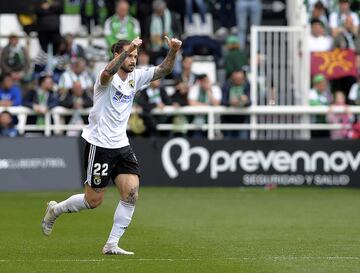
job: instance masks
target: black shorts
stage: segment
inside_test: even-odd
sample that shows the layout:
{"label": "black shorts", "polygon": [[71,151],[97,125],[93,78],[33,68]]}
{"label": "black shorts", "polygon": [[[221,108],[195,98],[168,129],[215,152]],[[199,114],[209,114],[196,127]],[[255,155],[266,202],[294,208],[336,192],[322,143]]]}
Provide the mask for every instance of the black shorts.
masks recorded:
{"label": "black shorts", "polygon": [[94,188],[102,188],[107,186],[111,177],[114,182],[117,175],[122,174],[134,174],[140,176],[139,166],[135,154],[130,146],[126,146],[121,148],[115,149],[109,149],[96,146],[87,142],[86,142],[84,164],[85,169],[86,173],[86,177],[85,184],[87,184]]}

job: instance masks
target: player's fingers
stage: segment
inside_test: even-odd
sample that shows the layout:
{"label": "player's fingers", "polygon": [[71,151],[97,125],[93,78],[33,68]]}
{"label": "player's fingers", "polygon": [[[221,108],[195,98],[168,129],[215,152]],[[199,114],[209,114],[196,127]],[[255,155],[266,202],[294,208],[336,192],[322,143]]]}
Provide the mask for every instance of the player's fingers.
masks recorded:
{"label": "player's fingers", "polygon": [[164,36],[164,37],[169,45],[170,45],[170,40],[168,36]]}

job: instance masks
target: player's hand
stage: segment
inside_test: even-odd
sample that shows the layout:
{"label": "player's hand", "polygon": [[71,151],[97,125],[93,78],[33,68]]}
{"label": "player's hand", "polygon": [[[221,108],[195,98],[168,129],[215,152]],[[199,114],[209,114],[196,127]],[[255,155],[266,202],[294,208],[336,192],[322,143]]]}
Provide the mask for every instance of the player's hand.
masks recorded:
{"label": "player's hand", "polygon": [[180,48],[182,44],[182,41],[179,40],[175,38],[173,38],[170,40],[168,36],[165,36],[165,38],[170,49],[172,49],[176,51],[178,51]]}
{"label": "player's hand", "polygon": [[136,49],[141,46],[142,42],[142,40],[138,37],[134,39],[131,43],[129,47],[128,52],[130,53]]}

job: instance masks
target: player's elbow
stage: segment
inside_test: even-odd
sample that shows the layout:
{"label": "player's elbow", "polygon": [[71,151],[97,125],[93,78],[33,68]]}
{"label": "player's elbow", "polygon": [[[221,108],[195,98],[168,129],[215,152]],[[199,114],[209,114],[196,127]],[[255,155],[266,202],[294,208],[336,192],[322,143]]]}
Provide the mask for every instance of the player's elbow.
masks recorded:
{"label": "player's elbow", "polygon": [[100,84],[103,85],[107,85],[107,84],[111,78],[112,76],[109,71],[105,70],[101,73],[100,78]]}

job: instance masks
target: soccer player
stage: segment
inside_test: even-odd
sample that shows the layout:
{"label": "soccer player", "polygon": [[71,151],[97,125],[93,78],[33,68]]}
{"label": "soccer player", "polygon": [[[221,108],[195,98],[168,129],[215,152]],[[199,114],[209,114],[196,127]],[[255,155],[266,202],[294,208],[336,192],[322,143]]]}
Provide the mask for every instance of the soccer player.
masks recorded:
{"label": "soccer player", "polygon": [[98,207],[103,201],[105,188],[108,184],[110,178],[112,178],[120,194],[120,201],[115,211],[113,225],[107,241],[102,250],[103,254],[131,255],[135,253],[121,249],[118,245],[120,239],[131,222],[138,196],[139,180],[139,166],[135,155],[129,144],[126,133],[127,123],[130,115],[135,94],[143,85],[163,77],[172,71],[177,51],[180,49],[182,42],[177,39],[170,39],[165,36],[169,49],[167,56],[160,65],[150,68],[136,69],[137,50],[142,43],[142,39],[136,38],[131,42],[120,40],[112,46],[113,60],[98,74],[94,87],[94,105],[89,115],[89,124],[83,130],[82,137],[86,140],[85,157],[85,168],[87,172],[85,183],[85,194],[75,194],[63,202],[50,201],[46,209],[45,215],[42,221],[42,230],[45,235],[50,235],[55,221],[61,214],[77,212]]}

